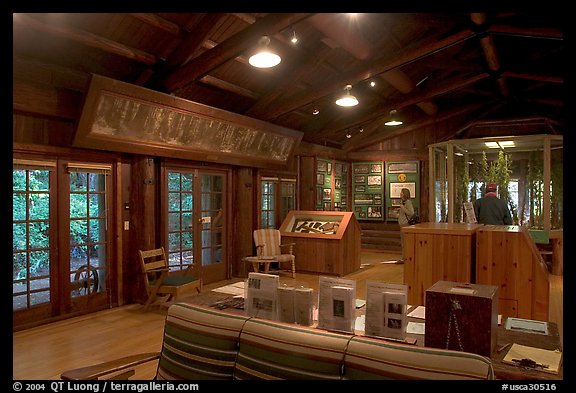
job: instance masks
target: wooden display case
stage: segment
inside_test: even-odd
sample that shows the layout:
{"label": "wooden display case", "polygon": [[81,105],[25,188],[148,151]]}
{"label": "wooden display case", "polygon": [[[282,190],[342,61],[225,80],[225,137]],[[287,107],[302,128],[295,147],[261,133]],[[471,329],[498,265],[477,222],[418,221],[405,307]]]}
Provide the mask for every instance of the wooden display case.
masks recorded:
{"label": "wooden display case", "polygon": [[425,305],[425,291],[440,280],[467,283],[474,282],[474,272],[476,231],[483,225],[477,224],[443,223],[435,223],[428,222],[400,228],[404,234],[404,283],[408,285],[408,303],[412,305]]}
{"label": "wooden display case", "polygon": [[361,231],[360,226],[353,213],[349,212],[295,211],[290,211],[280,228],[283,243],[295,243],[294,250],[297,271],[340,276],[346,275],[359,269],[361,261]]}

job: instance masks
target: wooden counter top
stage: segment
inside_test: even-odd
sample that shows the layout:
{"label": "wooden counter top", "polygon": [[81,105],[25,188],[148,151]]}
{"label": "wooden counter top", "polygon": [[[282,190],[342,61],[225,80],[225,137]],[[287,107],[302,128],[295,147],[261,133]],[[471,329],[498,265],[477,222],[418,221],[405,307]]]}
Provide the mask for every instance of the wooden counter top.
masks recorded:
{"label": "wooden counter top", "polygon": [[408,226],[402,227],[401,230],[405,233],[431,233],[438,234],[461,235],[469,235],[474,232],[480,228],[484,227],[484,225],[478,224],[454,223],[441,223],[426,222]]}

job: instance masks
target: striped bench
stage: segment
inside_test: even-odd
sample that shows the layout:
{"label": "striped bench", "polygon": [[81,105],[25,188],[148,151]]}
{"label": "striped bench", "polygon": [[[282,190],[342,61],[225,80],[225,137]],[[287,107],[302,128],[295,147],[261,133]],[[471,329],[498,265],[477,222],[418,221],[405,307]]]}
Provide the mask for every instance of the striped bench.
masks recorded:
{"label": "striped bench", "polygon": [[327,331],[315,328],[250,317],[178,302],[169,308],[166,323],[164,341],[158,369],[158,379],[172,379],[299,380],[416,379],[495,379],[490,359],[477,354],[400,344],[379,339]]}

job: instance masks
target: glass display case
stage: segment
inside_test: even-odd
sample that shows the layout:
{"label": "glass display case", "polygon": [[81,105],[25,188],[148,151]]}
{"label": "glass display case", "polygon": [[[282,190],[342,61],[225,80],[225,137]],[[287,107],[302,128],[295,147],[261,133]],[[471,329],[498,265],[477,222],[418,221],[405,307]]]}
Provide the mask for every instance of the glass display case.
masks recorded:
{"label": "glass display case", "polygon": [[[563,136],[555,135],[531,135],[455,140],[429,145],[429,221],[434,222],[461,223],[466,222],[464,202],[472,202],[484,194],[484,188],[487,183],[496,183],[498,187],[498,196],[507,201],[514,221],[514,225],[549,231],[563,228]],[[551,186],[544,187],[545,183]]]}

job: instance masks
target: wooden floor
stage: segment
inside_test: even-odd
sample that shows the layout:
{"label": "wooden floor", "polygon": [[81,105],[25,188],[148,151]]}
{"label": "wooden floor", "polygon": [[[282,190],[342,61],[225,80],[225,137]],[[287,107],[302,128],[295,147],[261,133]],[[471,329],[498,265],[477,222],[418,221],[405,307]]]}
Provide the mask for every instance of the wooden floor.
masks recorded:
{"label": "wooden floor", "polygon": [[[142,312],[142,305],[130,305],[104,311],[86,316],[78,317],[13,333],[13,380],[45,380],[58,379],[61,371],[97,363],[134,353],[159,351],[161,347],[165,311],[164,307],[154,306],[147,312]],[[399,258],[399,253],[386,253],[371,251],[362,251],[362,269],[343,278],[357,280],[357,294],[360,299],[365,292],[365,281],[372,280],[399,283],[403,282],[403,264],[385,263]],[[550,320],[557,323],[563,339],[563,283],[562,276],[551,276]],[[280,275],[280,282],[293,286],[318,287],[318,276],[298,273],[294,279],[287,275]],[[137,370],[136,379],[150,379],[155,375],[156,364],[151,364]],[[237,278],[204,286],[204,292],[242,279]]]}

